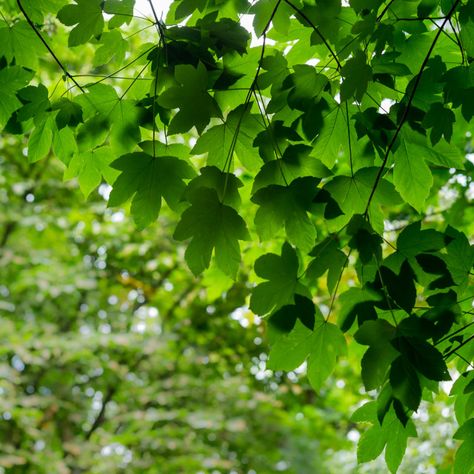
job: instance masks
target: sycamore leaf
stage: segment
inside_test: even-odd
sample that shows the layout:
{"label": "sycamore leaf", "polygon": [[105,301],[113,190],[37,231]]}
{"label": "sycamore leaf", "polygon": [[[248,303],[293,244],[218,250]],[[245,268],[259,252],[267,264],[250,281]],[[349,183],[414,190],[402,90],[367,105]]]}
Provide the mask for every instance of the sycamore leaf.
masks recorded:
{"label": "sycamore leaf", "polygon": [[326,322],[320,315],[313,330],[304,325],[300,320],[296,321],[293,328],[289,333],[278,338],[271,348],[268,363],[269,368],[275,370],[292,370],[298,367],[307,359],[308,363],[307,371],[308,379],[315,390],[320,389],[325,381],[333,371],[336,365],[338,358],[346,353],[346,341],[340,329],[332,323]]}
{"label": "sycamore leaf", "polygon": [[65,6],[59,11],[57,16],[60,22],[67,26],[71,26],[76,25],[69,33],[68,45],[71,47],[86,43],[92,36],[99,36],[102,32],[104,25],[102,10],[103,0],[75,0],[76,4],[70,4]]}
{"label": "sycamore leaf", "polygon": [[95,67],[107,64],[111,62],[119,63],[123,61],[126,53],[128,44],[126,40],[124,40],[121,34],[118,30],[112,30],[112,31],[102,34],[100,41],[101,46],[97,49],[93,60],[93,64]]}
{"label": "sycamore leaf", "polygon": [[70,127],[65,127],[57,131],[54,135],[52,146],[54,154],[67,166],[68,166],[73,155],[78,152],[77,144],[74,135]]}
{"label": "sycamore leaf", "polygon": [[444,257],[449,271],[456,284],[460,285],[464,285],[468,283],[469,275],[474,265],[474,246],[470,244],[466,235],[449,226],[446,232],[447,236],[452,239],[446,247],[447,255]]}
{"label": "sycamore leaf", "polygon": [[38,57],[41,55],[43,46],[37,36],[27,22],[22,20],[17,22],[11,26],[0,28],[0,43],[2,46],[2,56],[3,54],[9,63],[14,59],[17,66],[24,66],[33,69],[37,69],[38,65]]}
{"label": "sycamore leaf", "polygon": [[41,84],[37,86],[28,86],[18,91],[18,96],[23,103],[23,105],[17,112],[18,120],[25,121],[41,114],[49,109],[50,105],[47,88]]}
{"label": "sycamore leaf", "polygon": [[440,232],[433,229],[429,229],[421,230],[421,222],[419,221],[407,226],[400,234],[397,241],[397,250],[406,257],[414,257],[420,253],[440,250],[445,247],[446,243],[444,235]]}
{"label": "sycamore leaf", "polygon": [[297,256],[295,251],[287,242],[282,246],[281,256],[272,253],[266,254],[259,258],[255,263],[254,268],[257,275],[268,280],[255,287],[252,291],[250,302],[250,308],[255,314],[264,315],[275,309],[285,305],[294,303],[294,295],[297,293],[301,295],[307,295],[307,290],[298,280],[298,269],[299,265]]}
{"label": "sycamore leaf", "polygon": [[281,159],[273,160],[269,161],[263,165],[254,179],[252,193],[253,195],[260,189],[270,185],[288,185],[298,178],[305,176],[311,176],[317,178],[323,178],[331,176],[331,172],[320,160],[308,154],[312,151],[312,148],[306,145],[298,144],[300,145],[290,145],[285,151]]}
{"label": "sycamore leaf", "polygon": [[385,460],[389,469],[392,474],[396,473],[406,450],[408,437],[417,437],[416,428],[411,420],[404,426],[399,420],[393,408],[390,408],[381,425],[377,419],[377,402],[369,402],[364,405],[355,412],[350,419],[355,422],[369,422],[373,424],[368,430],[363,433],[359,440],[357,450],[357,458],[360,463],[368,462],[377,458],[382,452],[385,446]]}
{"label": "sycamore leaf", "polygon": [[431,128],[430,138],[433,145],[439,142],[439,141],[443,135],[447,142],[450,142],[453,131],[453,125],[456,119],[454,114],[451,109],[447,108],[440,102],[434,102],[430,107],[423,121],[423,125],[427,128]]}
{"label": "sycamore leaf", "polygon": [[341,74],[344,79],[341,85],[341,100],[344,101],[354,97],[357,101],[361,101],[364,94],[365,94],[369,82],[372,78],[372,68],[366,63],[366,55],[362,50],[358,50],[351,59],[349,59],[341,69]]}
{"label": "sycamore leaf", "polygon": [[402,135],[399,146],[394,153],[394,159],[395,161],[393,175],[394,184],[396,189],[404,200],[420,213],[423,211],[426,199],[429,195],[433,180],[430,168],[426,163],[424,157],[419,153],[419,149],[410,141],[404,140]]}
{"label": "sycamore leaf", "polygon": [[70,161],[69,165],[64,174],[64,179],[70,179],[77,176],[80,188],[86,199],[92,191],[101,183],[103,177],[110,184],[114,181],[118,173],[109,166],[114,159],[114,156],[109,147],[103,146],[90,151],[85,151],[75,154]]}
{"label": "sycamore leaf", "polygon": [[236,275],[240,262],[240,251],[239,240],[249,240],[249,235],[244,220],[239,216],[235,209],[224,204],[220,201],[217,192],[213,189],[202,187],[195,190],[190,197],[191,206],[184,211],[174,233],[174,239],[181,240],[192,239],[185,252],[185,257],[189,267],[196,276],[209,267],[213,249],[214,251],[217,265],[223,272],[232,277]]}
{"label": "sycamore leaf", "polygon": [[26,86],[33,76],[33,72],[28,71],[19,66],[13,66],[0,69],[0,83],[2,86],[0,89],[0,130],[3,129],[13,112],[20,108],[22,104],[16,96],[16,92]]}
{"label": "sycamore leaf", "polygon": [[[293,12],[289,6],[283,2],[278,2],[275,0],[260,0],[253,5],[250,10],[250,13],[254,15],[253,25],[256,35],[260,36],[264,33],[264,29],[272,17],[273,13],[272,25],[277,31],[283,34],[287,34],[290,26],[290,17]],[[277,5],[278,4],[278,8],[274,11]]]}
{"label": "sycamore leaf", "polygon": [[313,388],[317,390],[321,388],[324,382],[331,374],[336,366],[339,357],[345,355],[347,350],[346,345],[346,341],[342,332],[337,326],[326,321],[321,321],[320,324],[315,326],[312,338],[311,350],[308,361],[308,369],[307,367],[308,378]]}
{"label": "sycamore leaf", "polygon": [[50,115],[42,115],[37,121],[36,126],[30,136],[28,143],[28,159],[31,164],[42,159],[49,153],[52,144],[53,134],[55,127],[54,117]]}
{"label": "sycamore leaf", "polygon": [[180,85],[171,87],[163,92],[158,98],[158,104],[166,108],[173,109],[180,108],[171,121],[168,130],[169,134],[183,133],[189,131],[194,125],[200,134],[209,122],[212,117],[217,117],[221,115],[217,104],[207,91],[207,71],[203,64],[199,63],[197,68],[187,64],[175,66],[175,78]]}
{"label": "sycamore leaf", "polygon": [[328,167],[332,167],[336,161],[341,150],[347,142],[347,127],[345,113],[341,106],[335,106],[329,113],[324,116],[323,125],[315,141],[313,154],[318,158]]}
{"label": "sycamore leaf", "polygon": [[402,356],[400,356],[392,362],[390,370],[390,384],[392,388],[394,397],[398,399],[401,403],[410,409],[415,411],[417,410],[421,400],[421,388],[418,376],[411,364],[409,360]]}
{"label": "sycamore leaf", "polygon": [[[362,168],[351,176],[338,175],[329,181],[323,188],[330,193],[331,197],[335,200],[345,215],[334,219],[334,225],[338,228],[348,222],[354,214],[363,214],[365,209],[379,169],[375,167],[369,167],[367,168]],[[401,202],[400,197],[394,188],[393,184],[385,179],[381,179],[373,198],[369,210],[369,214],[372,226],[375,231],[381,233],[383,232],[383,219],[381,211],[381,206],[392,206]]]}
{"label": "sycamore leaf", "polygon": [[109,29],[116,28],[120,26],[125,23],[129,24],[133,18],[133,14],[134,10],[135,0],[104,0],[103,5],[104,12],[110,15],[114,15],[109,21],[108,25]]}
{"label": "sycamore leaf", "polygon": [[346,254],[340,250],[337,241],[333,237],[329,237],[320,243],[311,251],[310,255],[315,257],[310,263],[306,271],[306,278],[310,281],[315,280],[323,275],[328,270],[327,281],[327,285],[329,293],[332,293],[347,260]]}
{"label": "sycamore leaf", "polygon": [[314,224],[310,219],[307,213],[311,207],[313,199],[317,192],[318,179],[306,177],[296,179],[288,186],[271,185],[261,189],[252,197],[252,201],[259,205],[255,218],[255,224],[259,235],[262,240],[273,239],[281,227],[285,228],[289,241],[304,251],[309,251],[314,245],[316,237],[316,229]]}
{"label": "sycamore leaf", "polygon": [[202,167],[200,171],[200,175],[196,177],[188,184],[185,195],[188,200],[192,200],[192,195],[196,190],[199,194],[199,188],[209,188],[215,190],[221,202],[236,209],[240,206],[241,200],[239,192],[239,188],[243,186],[242,182],[232,173],[226,173],[213,166]]}
{"label": "sycamore leaf", "polygon": [[457,450],[454,463],[454,474],[471,474],[474,470],[474,458],[472,454],[474,451],[474,418],[471,418],[464,423],[454,434],[454,439],[463,440],[462,444]]}
{"label": "sycamore leaf", "polygon": [[200,136],[191,152],[197,154],[208,153],[207,160],[207,166],[212,165],[224,169],[229,158],[229,153],[233,146],[236,154],[241,163],[249,170],[255,170],[261,164],[261,160],[256,149],[253,148],[253,142],[261,126],[256,116],[249,114],[247,106],[241,105],[229,113],[224,123],[213,127]]}
{"label": "sycamore leaf", "polygon": [[161,208],[161,201],[163,197],[171,208],[177,210],[186,186],[183,180],[194,177],[194,172],[190,165],[184,161],[171,156],[162,156],[154,157],[142,152],[136,152],[121,156],[111,164],[112,168],[120,171],[121,173],[113,185],[108,204],[110,206],[118,206],[133,196],[131,204],[131,213],[138,228],[143,229],[157,219]]}

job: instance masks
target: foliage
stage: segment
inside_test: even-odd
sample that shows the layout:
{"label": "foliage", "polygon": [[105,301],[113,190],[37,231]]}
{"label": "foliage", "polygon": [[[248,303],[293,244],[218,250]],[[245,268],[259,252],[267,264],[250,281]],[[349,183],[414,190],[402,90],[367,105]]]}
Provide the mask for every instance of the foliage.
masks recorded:
{"label": "foliage", "polygon": [[[371,424],[359,443],[359,461],[374,460],[384,449],[388,470],[396,472],[403,458],[408,438],[417,435],[412,418],[424,400],[430,400],[442,382],[456,380],[452,391],[459,428],[454,437],[461,442],[454,464],[455,474],[474,470],[471,452],[473,435],[471,379],[474,350],[472,276],[474,249],[468,238],[473,234],[471,121],[474,110],[472,1],[368,1],[258,0],[251,5],[247,0],[174,0],[165,19],[132,17],[133,1],[79,1],[45,0],[38,2],[4,1],[0,79],[7,85],[1,92],[0,123],[6,133],[28,135],[28,160],[38,166],[53,152],[64,165],[66,179],[76,177],[86,198],[104,180],[112,186],[109,207],[131,200],[130,211],[140,230],[156,219],[166,204],[180,219],[166,226],[177,241],[188,241],[184,257],[193,274],[220,272],[242,283],[253,266],[249,284],[242,291],[253,312],[266,319],[270,346],[269,368],[290,371],[307,360],[308,380],[319,391],[345,353],[347,343],[369,347],[360,359],[364,387],[377,397],[354,413],[354,421]],[[23,46],[34,35],[33,48],[41,52],[36,64]],[[252,17],[253,27],[244,26],[244,14]],[[84,60],[94,52],[93,65]]]}

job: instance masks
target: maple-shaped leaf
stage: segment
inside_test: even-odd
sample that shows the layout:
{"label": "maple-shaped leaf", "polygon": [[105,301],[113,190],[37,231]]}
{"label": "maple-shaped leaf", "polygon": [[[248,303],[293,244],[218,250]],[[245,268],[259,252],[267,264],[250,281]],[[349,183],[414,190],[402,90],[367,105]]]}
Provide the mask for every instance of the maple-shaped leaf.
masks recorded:
{"label": "maple-shaped leaf", "polygon": [[252,291],[250,302],[250,308],[255,314],[264,315],[276,308],[289,304],[294,304],[294,295],[299,294],[305,296],[310,296],[307,289],[298,281],[298,269],[299,265],[297,256],[295,251],[290,244],[284,243],[280,256],[272,253],[268,253],[257,259],[254,266],[254,270],[258,276],[267,280],[255,287]]}
{"label": "maple-shaped leaf", "polygon": [[48,90],[44,85],[40,84],[37,86],[28,86],[18,91],[18,96],[23,103],[23,105],[17,112],[17,116],[20,121],[25,121],[41,114],[49,109],[50,105],[48,97]]}
{"label": "maple-shaped leaf", "polygon": [[238,209],[241,203],[241,198],[238,189],[244,185],[233,173],[227,173],[220,170],[214,166],[208,166],[201,168],[200,175],[194,178],[188,185],[184,197],[192,199],[192,194],[201,187],[208,188],[215,190],[219,199],[222,203],[235,208]]}
{"label": "maple-shaped leaf", "polygon": [[430,138],[433,145],[439,142],[439,141],[443,135],[447,142],[450,142],[453,131],[453,125],[456,120],[455,116],[451,109],[444,106],[439,101],[431,104],[430,108],[426,114],[422,124],[427,128],[431,128]]}
{"label": "maple-shaped leaf", "polygon": [[474,458],[472,454],[474,451],[474,418],[470,418],[456,431],[453,437],[458,440],[462,440],[462,444],[457,450],[454,463],[454,474],[472,473],[474,469]]}
{"label": "maple-shaped leaf", "polygon": [[[374,167],[368,167],[359,169],[353,176],[348,176],[338,175],[326,184],[323,189],[329,192],[331,196],[338,204],[344,215],[336,218],[331,222],[339,228],[339,225],[347,223],[354,214],[363,214],[364,212],[378,172],[378,168]],[[391,206],[401,203],[400,197],[395,190],[393,184],[385,179],[381,179],[378,185],[369,209],[369,215],[371,224],[375,231],[380,233],[383,232],[383,214],[380,207],[386,205]]]}
{"label": "maple-shaped leaf", "polygon": [[108,22],[109,29],[115,28],[120,26],[124,23],[129,24],[134,17],[133,13],[135,2],[135,0],[103,0],[103,6],[104,12],[110,15],[114,15]]}
{"label": "maple-shaped leaf", "polygon": [[405,425],[399,420],[395,409],[391,406],[381,425],[377,418],[377,402],[373,401],[366,404],[359,408],[351,417],[351,421],[358,422],[368,422],[373,423],[371,427],[363,433],[359,440],[357,450],[357,457],[359,462],[362,463],[374,460],[380,455],[385,447],[385,460],[389,469],[392,474],[396,473],[403,458],[407,445],[408,438],[417,436],[416,427],[410,419]]}
{"label": "maple-shaped leaf", "polygon": [[103,0],[75,0],[75,4],[70,4],[65,6],[59,11],[57,16],[60,22],[67,26],[77,25],[69,32],[68,45],[71,47],[86,43],[92,36],[98,36],[103,32],[104,22],[102,11]]}
{"label": "maple-shaped leaf", "polygon": [[0,84],[2,85],[0,89],[0,131],[5,126],[13,112],[14,112],[22,106],[21,101],[16,96],[17,91],[27,85],[33,76],[33,72],[28,71],[20,66],[13,66],[0,69]]}
{"label": "maple-shaped leaf", "polygon": [[257,36],[261,36],[264,32],[264,30],[268,22],[272,19],[272,25],[277,31],[283,34],[287,34],[290,26],[290,18],[293,13],[293,11],[286,3],[275,0],[260,0],[253,5],[250,10],[250,13],[255,15],[253,21],[253,27]]}
{"label": "maple-shaped leaf", "polygon": [[314,223],[310,219],[307,213],[311,208],[313,199],[317,193],[318,179],[309,177],[295,179],[289,186],[271,185],[261,189],[252,197],[252,201],[260,205],[255,217],[255,223],[258,233],[262,240],[266,240],[274,238],[281,228],[284,227],[289,241],[305,252],[309,251],[314,245],[316,234],[316,229]]}
{"label": "maple-shaped leaf", "polygon": [[314,144],[313,154],[327,166],[332,167],[336,161],[341,150],[341,148],[347,147],[348,139],[346,117],[344,108],[340,106],[334,106],[324,117],[323,124]]}
{"label": "maple-shaped leaf", "polygon": [[217,265],[222,271],[231,277],[235,277],[241,260],[239,240],[249,240],[249,235],[245,222],[239,215],[235,209],[222,203],[219,199],[217,192],[213,189],[202,187],[194,190],[189,197],[191,206],[184,211],[174,233],[174,239],[179,240],[186,240],[191,238],[185,253],[186,262],[193,273],[197,275],[209,267],[211,257],[214,250]]}
{"label": "maple-shaped leaf", "polygon": [[114,181],[117,176],[117,171],[111,168],[110,163],[115,159],[110,147],[104,146],[93,150],[80,152],[74,155],[70,161],[69,165],[64,174],[64,179],[70,179],[74,177],[78,178],[80,188],[86,198],[101,182],[103,177],[110,184]]}
{"label": "maple-shaped leaf", "polygon": [[273,160],[269,161],[263,165],[258,173],[255,177],[252,190],[253,194],[262,188],[273,184],[282,185],[290,184],[296,179],[300,177],[307,176],[318,178],[323,178],[331,176],[331,172],[320,160],[308,154],[312,151],[312,147],[305,145],[299,144],[297,145],[290,145],[285,151],[281,159]]}
{"label": "maple-shaped leaf", "polygon": [[422,212],[426,200],[429,195],[433,180],[430,168],[425,161],[425,157],[419,153],[419,148],[411,141],[404,139],[402,132],[399,146],[394,153],[394,164],[393,179],[395,187],[403,199],[419,212]]}
{"label": "maple-shaped leaf", "polygon": [[43,46],[33,30],[26,21],[19,21],[10,26],[6,26],[0,29],[0,43],[2,46],[2,54],[10,64],[14,57],[16,66],[24,66],[33,69],[38,68],[38,59],[43,51]]}
{"label": "maple-shaped leaf", "polygon": [[201,26],[209,37],[209,42],[220,58],[227,53],[232,53],[236,52],[242,55],[246,52],[248,42],[251,36],[249,32],[237,22],[227,18],[223,18],[218,21],[215,21],[214,17],[210,16],[206,22],[202,21],[198,22],[198,26]]}
{"label": "maple-shaped leaf", "polygon": [[320,243],[311,251],[310,255],[315,257],[310,263],[306,271],[306,277],[309,281],[313,282],[328,270],[327,285],[329,293],[332,293],[336,285],[340,275],[347,261],[347,257],[345,253],[340,250],[336,239],[329,237]]}
{"label": "maple-shaped leaf", "polygon": [[28,158],[31,163],[38,161],[45,157],[48,153],[52,145],[53,133],[55,129],[55,123],[52,115],[42,114],[35,118],[35,127],[29,138],[28,145]]}
{"label": "maple-shaped leaf", "polygon": [[188,64],[178,65],[175,68],[175,78],[180,85],[171,87],[163,92],[158,98],[158,104],[166,108],[179,110],[172,119],[169,126],[168,131],[171,134],[188,132],[194,125],[200,135],[212,117],[217,117],[221,115],[218,105],[208,92],[208,81],[206,68],[200,62],[196,68]]}
{"label": "maple-shaped leaf", "polygon": [[262,126],[257,117],[249,113],[249,107],[241,105],[229,113],[224,123],[213,127],[209,129],[202,135],[198,139],[192,151],[195,154],[199,154],[208,153],[207,161],[207,165],[213,165],[222,169],[226,166],[228,159],[233,159],[229,155],[230,150],[234,150],[241,163],[249,170],[255,170],[261,164],[261,160],[256,149],[253,148],[253,141],[260,130],[262,130]]}
{"label": "maple-shaped leaf", "polygon": [[110,206],[118,206],[133,196],[131,204],[131,213],[138,228],[142,229],[157,219],[161,208],[161,199],[165,199],[170,208],[177,210],[181,198],[186,186],[183,180],[194,177],[194,172],[191,166],[183,160],[170,156],[162,156],[154,157],[143,152],[136,152],[121,156],[110,165],[121,173],[113,185],[108,204]]}
{"label": "maple-shaped leaf", "polygon": [[340,88],[341,94],[341,100],[347,100],[353,97],[358,101],[361,101],[364,94],[365,94],[369,82],[372,78],[372,68],[367,63],[367,59],[365,54],[362,50],[358,50],[346,63],[341,70],[341,74],[343,77],[343,81]]}
{"label": "maple-shaped leaf", "polygon": [[126,40],[124,40],[121,34],[118,30],[114,30],[102,34],[100,41],[101,46],[96,50],[93,62],[93,67],[101,66],[112,62],[117,63],[121,63],[125,56],[127,50],[128,44]]}
{"label": "maple-shaped leaf", "polygon": [[474,114],[474,64],[472,63],[468,66],[458,66],[448,70],[444,76],[444,96],[446,101],[452,103],[454,107],[461,107],[462,114],[466,121],[470,121]]}
{"label": "maple-shaped leaf", "polygon": [[321,315],[317,314],[316,322],[313,329],[309,328],[299,320],[296,321],[294,327],[289,334],[283,335],[271,346],[268,363],[268,367],[273,370],[293,370],[299,367],[307,358],[308,364],[307,371],[308,379],[315,390],[320,389],[325,381],[333,371],[336,366],[338,358],[346,353],[346,342],[343,334],[337,326],[324,320]]}

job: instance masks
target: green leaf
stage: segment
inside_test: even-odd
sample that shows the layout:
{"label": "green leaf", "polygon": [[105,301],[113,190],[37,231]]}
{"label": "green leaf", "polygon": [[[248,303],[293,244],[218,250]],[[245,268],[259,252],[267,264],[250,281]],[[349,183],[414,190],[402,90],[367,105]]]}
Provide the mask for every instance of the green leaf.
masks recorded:
{"label": "green leaf", "polygon": [[410,362],[421,374],[430,380],[440,381],[447,380],[451,380],[446,364],[441,353],[433,346],[420,338],[422,334],[418,334],[417,337],[403,337],[394,339],[392,343]]}
{"label": "green leaf", "polygon": [[347,61],[341,70],[343,81],[341,85],[341,100],[345,101],[353,97],[360,102],[362,99],[367,89],[369,81],[372,79],[372,68],[366,63],[366,55],[362,50],[358,50],[354,54],[352,58]]}
{"label": "green leaf", "polygon": [[18,91],[28,84],[33,76],[33,72],[26,70],[19,66],[13,66],[0,69],[0,83],[2,86],[0,89],[0,131],[5,126],[12,114],[22,106],[22,104],[16,96],[16,92]]}
{"label": "green leaf", "polygon": [[250,308],[255,314],[264,315],[271,311],[287,304],[294,304],[294,295],[297,293],[301,295],[306,295],[307,291],[303,285],[298,281],[298,269],[299,265],[297,256],[295,250],[286,242],[282,248],[281,256],[270,253],[259,258],[255,263],[254,268],[257,275],[268,280],[256,286],[252,291],[250,302]]}
{"label": "green leaf", "polygon": [[272,344],[272,339],[276,339],[284,334],[288,334],[294,327],[297,320],[300,320],[302,324],[313,331],[315,323],[315,307],[313,302],[309,299],[303,296],[296,294],[295,297],[295,304],[284,306],[275,312],[269,317],[268,321],[269,339]]}
{"label": "green leaf", "polygon": [[104,12],[110,15],[115,15],[109,21],[108,25],[109,29],[116,28],[120,26],[125,23],[128,24],[132,21],[133,17],[134,10],[135,0],[104,0],[103,5]]}
{"label": "green leaf", "polygon": [[17,116],[20,121],[25,121],[41,114],[49,109],[50,105],[47,88],[41,84],[37,86],[28,86],[18,91],[18,96],[24,104],[17,112]]}
{"label": "green leaf", "polygon": [[29,138],[28,145],[28,159],[31,164],[46,157],[50,150],[52,144],[53,134],[55,127],[54,117],[50,115],[45,115],[39,119],[37,124]]}
{"label": "green leaf", "polygon": [[295,180],[301,177],[308,176],[319,178],[323,178],[331,176],[331,172],[320,160],[308,154],[312,151],[312,148],[306,145],[290,145],[285,151],[280,159],[270,161],[264,164],[254,179],[252,191],[252,195],[260,189],[272,184],[279,185],[289,185]]}
{"label": "green leaf", "polygon": [[336,365],[338,358],[346,353],[346,341],[341,331],[334,324],[326,322],[320,317],[312,331],[298,320],[289,334],[281,336],[272,346],[269,356],[268,367],[274,370],[293,370],[299,366],[308,358],[307,376],[314,389],[318,390],[333,371]]}
{"label": "green leaf", "polygon": [[429,229],[421,230],[421,221],[417,221],[405,227],[398,237],[397,244],[397,251],[407,257],[415,257],[417,254],[427,252],[440,250],[445,247],[446,243],[444,236],[442,233],[433,229]]}
{"label": "green leaf", "polygon": [[426,114],[422,124],[427,128],[431,128],[430,138],[433,145],[437,144],[443,135],[447,142],[450,142],[453,131],[453,124],[456,119],[454,114],[451,109],[447,108],[440,102],[436,102],[431,104],[430,108]]}
{"label": "green leaf", "polygon": [[43,51],[43,46],[38,37],[26,21],[21,20],[15,23],[11,26],[0,28],[0,43],[2,46],[2,53],[10,64],[14,59],[17,66],[24,66],[31,69],[38,69],[38,59]]}
{"label": "green leaf", "polygon": [[318,179],[308,177],[295,179],[289,186],[271,185],[259,190],[253,195],[252,200],[260,206],[255,217],[255,223],[258,234],[262,240],[268,240],[273,238],[284,225],[289,241],[305,252],[309,251],[314,245],[316,234],[315,224],[309,218],[307,213],[311,207],[313,199],[317,191]]}
{"label": "green leaf", "polygon": [[359,344],[368,345],[370,346],[364,355],[361,362],[362,366],[362,370],[361,374],[366,390],[371,390],[379,388],[385,382],[390,365],[399,354],[392,345],[390,341],[392,340],[395,334],[395,328],[386,321],[378,319],[366,321],[360,326],[359,330],[355,333],[354,337]]}
{"label": "green leaf", "polygon": [[272,346],[269,355],[269,359],[267,365],[270,370],[282,370],[289,371],[297,368],[305,361],[311,349],[313,332],[299,321],[296,321],[295,325],[290,333],[279,338]]}
{"label": "green leaf", "polygon": [[179,110],[172,119],[168,129],[169,134],[183,133],[189,131],[194,125],[200,134],[207,125],[212,117],[217,117],[221,115],[217,104],[207,91],[208,83],[206,68],[200,62],[196,68],[190,65],[179,65],[175,67],[175,78],[180,85],[171,87],[163,92],[158,98],[158,102],[161,106],[171,109],[179,108]]}
{"label": "green leaf", "polygon": [[400,356],[391,364],[390,375],[390,383],[395,397],[408,408],[415,411],[417,410],[421,400],[421,389],[419,379],[410,362],[404,356]]}
{"label": "green leaf", "polygon": [[75,0],[76,4],[70,4],[65,6],[59,11],[57,16],[60,22],[67,26],[77,25],[69,32],[68,44],[70,48],[76,46],[86,43],[92,36],[99,36],[102,32],[104,25],[102,10],[103,0]]}
{"label": "green leaf", "polygon": [[109,166],[114,159],[114,156],[109,147],[103,146],[90,151],[77,153],[72,158],[64,175],[64,179],[70,179],[77,176],[82,193],[87,198],[91,192],[101,184],[103,177],[110,184],[114,181],[118,173]]}
{"label": "green leaf", "polygon": [[100,42],[101,46],[97,49],[93,60],[93,64],[95,67],[107,64],[111,62],[120,63],[124,60],[128,44],[126,40],[124,40],[121,34],[118,30],[112,30],[112,31],[104,33],[101,36]]}
{"label": "green leaf", "polygon": [[220,201],[225,204],[238,209],[241,203],[241,199],[239,193],[239,188],[243,186],[242,182],[232,173],[226,173],[213,166],[202,167],[199,175],[190,182],[186,190],[186,197],[190,200],[189,198],[195,191],[200,192],[200,188],[204,187],[212,189],[216,191]]}
{"label": "green leaf", "polygon": [[407,441],[408,437],[416,437],[417,435],[413,422],[409,421],[405,427],[398,419],[393,410],[390,410],[384,419],[383,426],[384,431],[387,433],[387,444],[385,450],[385,459],[389,469],[392,474],[396,473],[401,463],[407,447]]}
{"label": "green leaf", "polygon": [[80,105],[66,98],[62,98],[53,104],[53,110],[58,110],[58,113],[56,115],[56,122],[58,129],[68,126],[74,127],[83,121],[83,111]]}
{"label": "green leaf", "polygon": [[316,323],[312,338],[311,350],[309,358],[307,371],[309,380],[313,388],[316,390],[320,389],[325,380],[330,376],[336,366],[339,357],[346,354],[346,342],[343,334],[337,326],[331,323],[323,321],[318,326]]}
{"label": "green leaf", "polygon": [[470,245],[466,235],[449,226],[446,232],[447,236],[453,240],[446,246],[447,254],[444,258],[447,264],[450,273],[455,283],[459,285],[463,285],[468,283],[469,275],[474,265],[474,246]]}
{"label": "green leaf", "polygon": [[53,143],[52,145],[54,154],[67,166],[69,165],[71,159],[74,154],[78,153],[77,144],[74,135],[72,131],[69,127],[65,127],[55,132],[53,139]]}
{"label": "green leaf", "polygon": [[454,474],[471,474],[474,470],[474,457],[471,455],[474,451],[474,418],[471,418],[464,423],[455,433],[453,437],[463,441],[462,445],[458,449],[455,456],[454,467]]}
{"label": "green leaf", "polygon": [[[288,5],[282,2],[278,2],[278,0],[260,0],[254,4],[250,10],[250,13],[256,15],[254,16],[253,25],[256,36],[261,36],[264,32],[265,27],[272,18],[272,26],[279,32],[287,35],[290,24],[290,17],[293,12]],[[275,10],[278,4],[278,8]]]}
{"label": "green leaf", "polygon": [[327,285],[329,293],[332,293],[342,272],[347,260],[346,254],[340,250],[337,241],[333,237],[329,237],[313,248],[310,255],[315,257],[310,263],[306,271],[306,276],[309,281],[315,280],[323,275],[328,270],[327,281]]}
{"label": "green leaf", "polygon": [[131,208],[131,213],[137,226],[141,230],[156,220],[160,212],[162,198],[164,198],[170,207],[175,210],[179,210],[179,203],[183,195],[186,186],[183,180],[192,178],[194,174],[192,167],[184,161],[171,156],[160,156],[154,157],[142,152],[136,152],[121,156],[111,164],[112,168],[120,171],[121,173],[113,185],[108,204],[110,206],[118,206],[132,197]]}
{"label": "green leaf", "polygon": [[198,154],[208,153],[207,161],[207,165],[213,165],[223,169],[228,163],[230,150],[234,150],[240,162],[249,170],[255,170],[261,164],[261,160],[257,152],[253,147],[253,142],[261,126],[255,115],[249,115],[249,107],[241,105],[229,113],[224,124],[214,126],[201,135],[191,153]]}
{"label": "green leaf", "polygon": [[433,183],[433,178],[430,169],[426,163],[423,156],[419,152],[419,148],[409,141],[404,139],[402,134],[399,146],[394,153],[394,165],[393,180],[396,189],[404,200],[421,213],[424,209],[426,200],[429,195],[431,187]]}
{"label": "green leaf", "polygon": [[186,250],[185,257],[189,267],[196,276],[209,267],[211,256],[214,249],[217,266],[225,273],[235,278],[240,262],[240,253],[239,240],[249,240],[249,235],[244,221],[233,208],[223,204],[219,199],[216,191],[208,188],[199,188],[190,196],[191,207],[184,211],[174,233],[174,239],[181,240],[192,239]]}

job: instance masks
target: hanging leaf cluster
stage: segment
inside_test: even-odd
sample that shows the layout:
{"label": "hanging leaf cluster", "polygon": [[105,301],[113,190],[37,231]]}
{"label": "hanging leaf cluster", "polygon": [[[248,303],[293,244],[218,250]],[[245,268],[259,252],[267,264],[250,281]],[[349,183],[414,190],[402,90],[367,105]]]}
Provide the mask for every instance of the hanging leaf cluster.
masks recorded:
{"label": "hanging leaf cluster", "polygon": [[[5,16],[0,29],[0,126],[4,133],[27,135],[27,159],[33,164],[53,154],[64,164],[64,179],[76,178],[86,197],[105,181],[111,186],[109,206],[128,206],[139,231],[157,220],[165,204],[178,216],[173,238],[187,243],[186,262],[195,276],[215,266],[235,280],[250,273],[249,308],[267,321],[271,350],[267,367],[274,370],[292,370],[306,363],[308,379],[316,391],[324,386],[352,339],[364,347],[360,375],[373,400],[356,411],[352,420],[371,425],[359,441],[358,461],[367,462],[384,453],[389,470],[396,473],[405,452],[407,439],[417,435],[412,415],[439,390],[440,382],[455,380],[451,395],[456,398],[459,446],[453,472],[463,474],[474,470],[473,300],[472,189],[473,169],[471,120],[474,114],[474,2],[470,0],[353,0],[344,3],[339,0],[174,0],[165,18],[156,13],[146,19],[134,10],[134,0],[22,0],[4,3]],[[81,58],[85,51],[94,53],[93,63],[84,65]]]}

